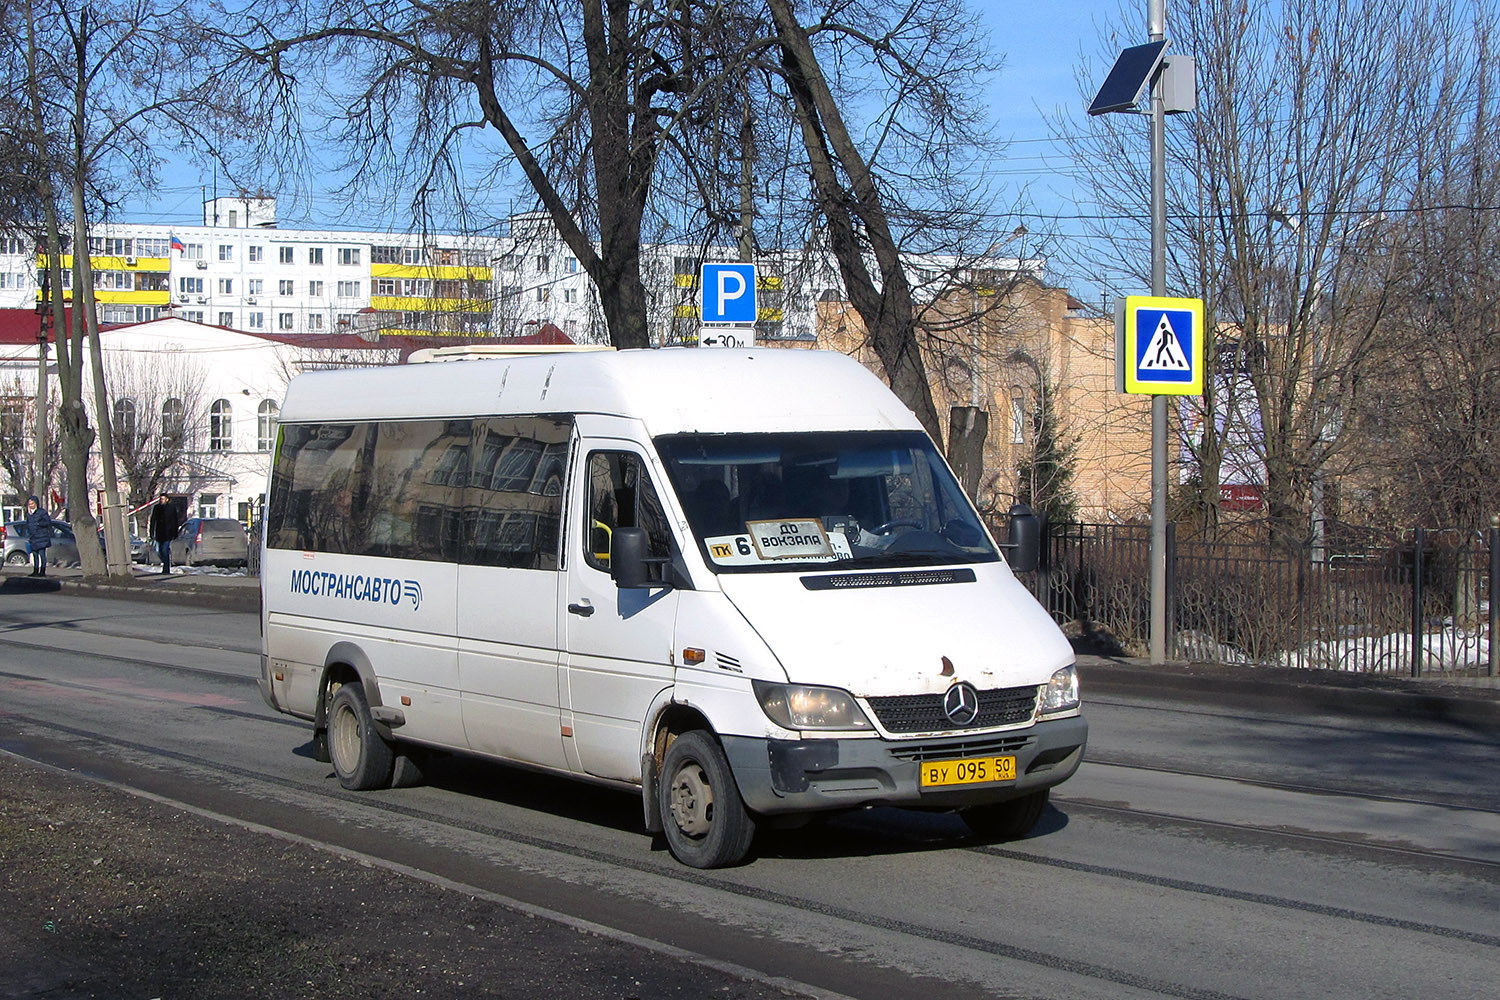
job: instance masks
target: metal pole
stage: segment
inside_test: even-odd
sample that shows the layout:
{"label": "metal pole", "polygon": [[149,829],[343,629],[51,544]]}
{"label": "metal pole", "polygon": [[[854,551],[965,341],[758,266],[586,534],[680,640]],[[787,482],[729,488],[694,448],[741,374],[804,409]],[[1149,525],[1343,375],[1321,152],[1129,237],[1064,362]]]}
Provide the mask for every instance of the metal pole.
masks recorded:
{"label": "metal pole", "polygon": [[1423,645],[1424,623],[1423,605],[1425,600],[1424,587],[1424,557],[1425,533],[1423,527],[1416,527],[1414,534],[1413,577],[1412,592],[1412,639],[1411,676],[1415,678],[1423,675]]}
{"label": "metal pole", "polygon": [[[1150,563],[1150,657],[1152,664],[1165,663],[1167,649],[1167,571],[1166,504],[1168,484],[1168,449],[1167,442],[1168,396],[1155,395],[1152,404],[1152,489]],[[1151,206],[1151,271],[1152,295],[1166,295],[1166,235],[1164,110],[1163,75],[1159,70],[1151,86],[1150,110]],[[1165,40],[1165,0],[1148,0],[1148,28],[1152,42]]]}
{"label": "metal pole", "polygon": [[1487,676],[1496,677],[1497,657],[1496,632],[1497,614],[1496,587],[1500,580],[1500,527],[1495,524],[1496,519],[1492,519],[1492,525],[1488,532],[1489,554],[1489,576],[1487,589],[1488,605],[1488,621],[1489,627]]}

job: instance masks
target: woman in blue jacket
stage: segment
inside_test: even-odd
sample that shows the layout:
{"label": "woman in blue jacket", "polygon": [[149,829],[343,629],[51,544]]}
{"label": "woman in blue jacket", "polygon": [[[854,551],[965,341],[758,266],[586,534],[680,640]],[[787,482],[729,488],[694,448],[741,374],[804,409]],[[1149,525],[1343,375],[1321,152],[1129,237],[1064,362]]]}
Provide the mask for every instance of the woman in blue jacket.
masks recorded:
{"label": "woman in blue jacket", "polygon": [[31,576],[44,576],[46,569],[46,552],[52,541],[53,533],[53,520],[41,506],[39,500],[35,495],[27,499],[25,521],[29,550],[32,556],[33,568]]}

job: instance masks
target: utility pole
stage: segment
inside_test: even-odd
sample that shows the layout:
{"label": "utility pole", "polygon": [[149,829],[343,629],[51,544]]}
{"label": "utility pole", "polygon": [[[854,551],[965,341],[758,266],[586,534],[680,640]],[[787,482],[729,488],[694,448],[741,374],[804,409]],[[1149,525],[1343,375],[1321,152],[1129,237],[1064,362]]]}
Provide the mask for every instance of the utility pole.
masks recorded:
{"label": "utility pole", "polygon": [[[1152,489],[1150,551],[1150,662],[1158,665],[1166,661],[1167,615],[1167,531],[1168,451],[1167,442],[1168,396],[1155,394],[1152,403]],[[1158,72],[1151,85],[1150,97],[1151,223],[1151,283],[1153,296],[1166,296],[1165,113],[1165,74]],[[1148,29],[1150,42],[1160,42],[1166,39],[1165,0],[1148,0]]]}
{"label": "utility pole", "polygon": [[37,308],[39,316],[37,381],[35,394],[34,451],[32,483],[32,493],[46,503],[48,499],[46,476],[47,439],[47,411],[49,392],[47,371],[49,330],[51,326],[51,302],[50,267],[41,272],[41,291]]}

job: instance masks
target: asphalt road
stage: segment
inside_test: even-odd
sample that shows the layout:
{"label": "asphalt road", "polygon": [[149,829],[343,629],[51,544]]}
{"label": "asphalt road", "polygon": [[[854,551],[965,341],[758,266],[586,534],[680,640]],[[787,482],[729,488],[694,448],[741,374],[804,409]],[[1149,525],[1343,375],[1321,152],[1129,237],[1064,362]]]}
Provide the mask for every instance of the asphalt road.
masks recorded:
{"label": "asphalt road", "polygon": [[280,830],[458,886],[476,888],[533,913],[574,921],[719,967],[748,970],[811,996],[893,997],[1492,997],[1500,972],[1500,733],[1487,723],[1328,709],[1289,712],[1238,698],[1155,696],[1111,686],[1084,699],[1091,726],[1090,760],[1055,796],[1039,830],[1025,841],[1000,846],[975,843],[953,817],[882,810],[760,837],[748,865],[707,873],[685,869],[641,829],[637,798],[483,762],[457,759],[438,769],[428,787],[350,794],[307,752],[308,727],[266,710],[255,688],[257,625],[251,613],[52,594],[8,594],[0,606],[0,748],[55,763],[219,817]]}

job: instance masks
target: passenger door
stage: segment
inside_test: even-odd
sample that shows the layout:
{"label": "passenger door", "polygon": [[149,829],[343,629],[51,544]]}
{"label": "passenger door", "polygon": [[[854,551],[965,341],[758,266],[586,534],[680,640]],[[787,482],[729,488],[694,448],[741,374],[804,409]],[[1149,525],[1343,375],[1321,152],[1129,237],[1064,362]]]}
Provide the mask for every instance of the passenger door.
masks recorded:
{"label": "passenger door", "polygon": [[655,698],[673,683],[672,651],[679,595],[672,588],[620,589],[609,576],[610,542],[614,528],[634,525],[646,529],[649,555],[669,558],[672,548],[669,524],[645,454],[632,441],[597,439],[584,441],[574,473],[568,540],[564,626],[566,677],[563,708],[564,733],[570,731],[578,766],[589,775],[631,781],[639,781],[642,723]]}
{"label": "passenger door", "polygon": [[555,768],[570,767],[564,751],[559,702],[560,673],[559,606],[563,586],[559,569],[561,523],[571,421],[548,417],[496,417],[476,421],[463,521],[464,540],[458,573],[459,664],[465,734],[470,747],[478,752]]}

